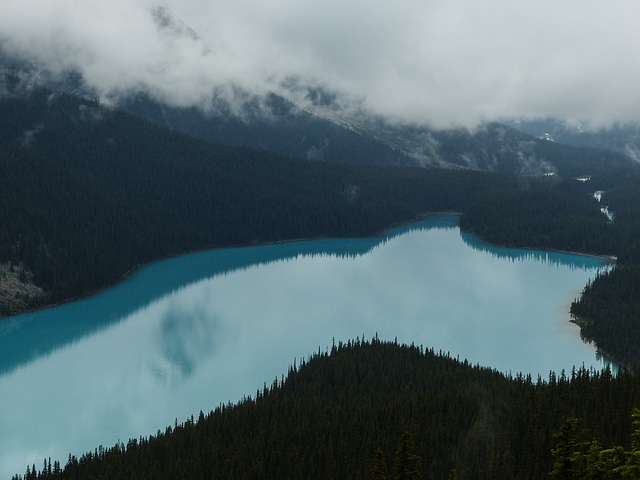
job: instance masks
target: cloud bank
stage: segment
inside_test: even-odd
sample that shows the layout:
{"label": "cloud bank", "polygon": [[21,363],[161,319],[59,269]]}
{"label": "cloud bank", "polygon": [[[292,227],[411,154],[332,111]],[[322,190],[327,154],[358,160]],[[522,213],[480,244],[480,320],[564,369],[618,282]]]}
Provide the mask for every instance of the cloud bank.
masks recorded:
{"label": "cloud bank", "polygon": [[398,121],[428,124],[435,127],[468,126],[497,118],[552,116],[604,126],[640,120],[640,96],[636,94],[640,72],[636,57],[640,47],[640,30],[635,23],[640,16],[640,4],[619,0],[607,2],[588,0],[540,1],[533,4],[508,0],[481,2],[470,0],[366,0],[311,2],[304,0],[3,0],[0,6],[0,45],[5,52],[18,54],[54,72],[80,70],[86,85],[107,102],[132,92],[144,91],[158,99],[177,106],[198,105],[210,110],[216,98],[234,99],[240,91],[260,96],[273,91],[304,105],[308,100],[306,87],[319,87],[336,93],[335,100],[343,106],[353,106]]}

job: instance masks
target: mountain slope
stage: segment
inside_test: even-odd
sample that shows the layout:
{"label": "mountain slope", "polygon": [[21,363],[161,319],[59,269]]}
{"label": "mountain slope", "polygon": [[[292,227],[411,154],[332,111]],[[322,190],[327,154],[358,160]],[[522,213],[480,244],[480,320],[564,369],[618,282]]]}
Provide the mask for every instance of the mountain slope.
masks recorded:
{"label": "mountain slope", "polygon": [[[118,97],[115,106],[164,127],[215,143],[258,148],[298,158],[346,163],[414,166],[492,171],[522,175],[558,174],[565,178],[625,171],[638,168],[626,155],[617,152],[576,148],[551,143],[496,123],[488,123],[472,131],[462,129],[436,130],[421,126],[396,124],[372,117],[363,112],[348,114],[336,104],[331,93],[298,85],[297,89],[303,91],[306,105],[303,110],[287,99],[273,94],[263,98],[235,89],[235,100],[219,98],[207,107],[175,107],[156,101],[142,90]],[[92,92],[84,87],[83,79],[78,72],[70,71],[60,77],[24,59],[3,55],[0,48],[0,68],[56,90],[91,98]]]}
{"label": "mountain slope", "polygon": [[565,145],[613,151],[623,154],[636,162],[640,161],[640,128],[633,124],[616,124],[606,128],[593,129],[586,125],[570,123],[550,118],[534,120],[520,120],[507,123],[514,129],[545,140]]}
{"label": "mountain slope", "polygon": [[567,178],[601,174],[616,175],[639,169],[638,165],[621,153],[549,143],[498,123],[488,123],[471,132],[464,129],[434,130],[424,127],[391,124],[380,119],[371,118],[365,114],[346,115],[329,106],[316,106],[310,110],[301,110],[284,98],[271,95],[263,104],[257,99],[244,105],[242,111],[234,114],[222,105],[220,112],[207,114],[195,108],[183,109],[164,106],[143,95],[123,102],[119,106],[129,112],[175,130],[207,140],[229,144],[255,147],[310,160],[325,160],[347,163],[395,165],[488,171],[530,176],[556,174]]}
{"label": "mountain slope", "polygon": [[414,161],[404,153],[381,141],[328,121],[309,112],[299,109],[282,97],[271,95],[263,102],[257,98],[245,104],[240,111],[231,112],[229,106],[222,104],[217,112],[207,113],[195,108],[174,108],[151,100],[144,94],[120,102],[119,107],[128,112],[150,120],[159,125],[212,142],[263,149],[277,153],[305,159],[362,164],[397,165],[414,165]]}

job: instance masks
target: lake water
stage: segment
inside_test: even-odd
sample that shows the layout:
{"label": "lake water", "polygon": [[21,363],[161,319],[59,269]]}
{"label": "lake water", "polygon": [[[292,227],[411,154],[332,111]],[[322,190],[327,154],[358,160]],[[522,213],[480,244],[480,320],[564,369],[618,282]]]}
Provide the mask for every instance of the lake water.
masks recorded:
{"label": "lake water", "polygon": [[593,347],[580,341],[578,328],[569,323],[569,303],[604,264],[594,257],[489,247],[458,231],[456,216],[438,216],[387,232],[383,237],[347,240],[330,239],[203,252],[155,263],[141,270],[125,282],[88,299],[0,321],[0,477],[7,479],[34,463],[40,469],[46,456],[65,464],[69,453],[79,456],[85,451],[148,434],[228,402],[236,402],[280,377],[294,361],[338,342],[361,337],[420,344],[505,372],[532,374],[547,379],[550,371],[570,370],[573,365],[602,369],[602,364]]}

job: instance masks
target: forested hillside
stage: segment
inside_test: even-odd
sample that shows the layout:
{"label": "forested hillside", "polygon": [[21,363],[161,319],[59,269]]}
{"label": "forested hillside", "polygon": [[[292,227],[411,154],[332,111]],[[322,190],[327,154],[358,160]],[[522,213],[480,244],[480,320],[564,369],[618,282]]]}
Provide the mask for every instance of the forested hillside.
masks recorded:
{"label": "forested hillside", "polygon": [[[616,445],[629,450],[632,429],[631,412],[640,401],[640,384],[636,372],[624,371],[614,378],[608,370],[601,373],[581,370],[552,374],[547,378],[510,377],[418,347],[360,339],[335,345],[291,367],[286,378],[278,379],[236,405],[225,405],[147,437],[142,437],[67,459],[45,459],[44,467],[30,466],[23,478],[97,479],[230,478],[238,479],[405,478],[447,479],[454,469],[459,479],[545,479],[554,466],[553,448],[560,441],[555,435],[568,417],[581,419],[574,433],[576,441],[592,442],[595,435],[603,449]],[[397,466],[418,470],[419,476],[394,477]]]}
{"label": "forested hillside", "polygon": [[211,144],[172,132],[116,110],[108,110],[91,101],[25,85],[13,77],[4,82],[0,111],[0,159],[4,185],[0,192],[1,210],[0,260],[15,265],[14,271],[33,272],[33,282],[47,293],[46,298],[17,293],[23,303],[0,301],[6,314],[47,302],[53,302],[84,294],[117,281],[132,268],[156,259],[199,249],[321,236],[371,235],[395,223],[413,219],[419,213],[444,210],[461,211],[481,193],[514,183],[513,179],[471,172],[381,167],[362,167],[302,161],[255,150]]}

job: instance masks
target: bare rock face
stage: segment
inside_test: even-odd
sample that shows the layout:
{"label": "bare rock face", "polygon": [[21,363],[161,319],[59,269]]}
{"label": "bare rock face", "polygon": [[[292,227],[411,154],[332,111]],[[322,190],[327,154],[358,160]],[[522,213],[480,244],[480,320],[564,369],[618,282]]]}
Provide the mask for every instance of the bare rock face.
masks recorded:
{"label": "bare rock face", "polygon": [[0,315],[10,314],[24,311],[36,304],[45,296],[44,290],[33,283],[33,274],[24,264],[15,265],[10,262],[0,263]]}

